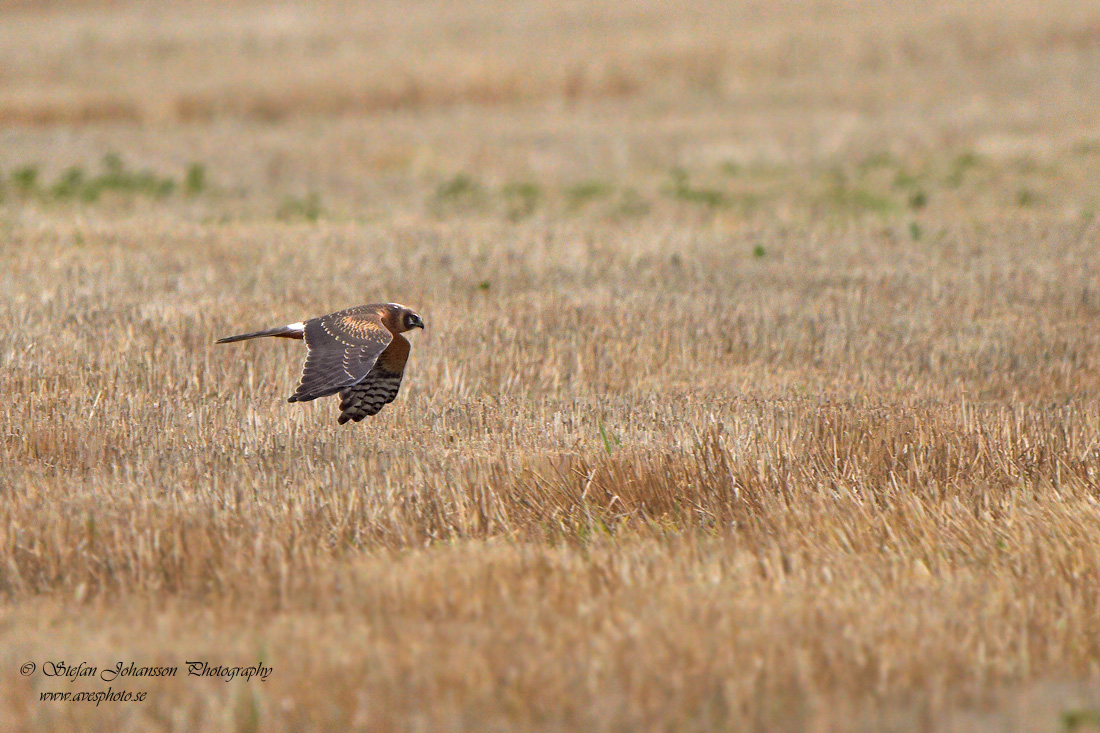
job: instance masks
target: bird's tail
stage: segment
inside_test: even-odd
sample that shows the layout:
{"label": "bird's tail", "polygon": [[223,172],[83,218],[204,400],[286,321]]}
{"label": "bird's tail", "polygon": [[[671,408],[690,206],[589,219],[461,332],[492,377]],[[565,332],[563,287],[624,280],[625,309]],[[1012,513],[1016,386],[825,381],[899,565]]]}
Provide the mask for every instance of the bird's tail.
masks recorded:
{"label": "bird's tail", "polygon": [[296,323],[261,331],[248,333],[226,337],[216,340],[217,344],[236,342],[255,338],[266,337],[278,337],[300,339],[304,338],[304,329],[302,323]]}

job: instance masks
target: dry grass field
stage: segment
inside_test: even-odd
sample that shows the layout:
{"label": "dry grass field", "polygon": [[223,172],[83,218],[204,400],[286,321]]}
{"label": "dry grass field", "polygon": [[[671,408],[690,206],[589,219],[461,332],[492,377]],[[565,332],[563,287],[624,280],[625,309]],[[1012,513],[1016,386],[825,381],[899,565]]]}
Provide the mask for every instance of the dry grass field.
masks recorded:
{"label": "dry grass field", "polygon": [[[0,730],[1086,731],[1100,728],[1100,12],[1095,2],[580,2],[165,3],[20,1],[0,8],[0,637]],[[335,399],[288,405],[304,353],[300,343],[272,339],[215,347],[214,339],[380,299],[407,303],[424,315],[399,399],[366,423],[337,426]],[[186,662],[273,668],[266,681],[188,677]],[[142,702],[42,700],[42,692],[145,692]],[[180,667],[177,677],[102,678],[118,662]],[[59,661],[99,668],[95,678],[48,677]]]}

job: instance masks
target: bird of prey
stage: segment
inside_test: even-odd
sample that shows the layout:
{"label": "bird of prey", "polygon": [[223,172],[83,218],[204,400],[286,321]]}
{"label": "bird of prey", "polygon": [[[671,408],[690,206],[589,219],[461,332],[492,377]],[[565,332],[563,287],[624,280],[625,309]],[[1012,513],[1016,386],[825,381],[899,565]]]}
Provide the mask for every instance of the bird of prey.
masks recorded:
{"label": "bird of prey", "polygon": [[301,380],[289,402],[303,402],[338,393],[341,399],[338,424],[352,420],[357,422],[377,413],[397,396],[411,344],[400,334],[425,325],[420,316],[409,308],[393,303],[378,303],[354,307],[308,320],[266,330],[221,338],[216,343],[228,343],[263,337],[305,339],[307,353]]}

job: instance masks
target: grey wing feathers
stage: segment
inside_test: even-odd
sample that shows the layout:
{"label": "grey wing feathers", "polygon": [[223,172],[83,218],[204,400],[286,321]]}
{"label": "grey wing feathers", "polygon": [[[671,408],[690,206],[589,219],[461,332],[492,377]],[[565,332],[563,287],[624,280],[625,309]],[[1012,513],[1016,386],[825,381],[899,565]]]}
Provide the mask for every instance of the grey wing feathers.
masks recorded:
{"label": "grey wing feathers", "polygon": [[341,413],[337,421],[342,425],[350,420],[359,421],[380,411],[387,404],[394,401],[399,391],[402,378],[402,374],[395,375],[381,372],[377,366],[361,383],[340,391],[341,401],[340,405]]}
{"label": "grey wing feathers", "polygon": [[384,350],[367,376],[360,382],[341,391],[341,413],[337,421],[342,424],[350,420],[359,421],[370,415],[374,415],[386,405],[394,400],[399,390],[410,347],[409,342],[400,335],[396,335],[389,346]]}
{"label": "grey wing feathers", "polygon": [[377,313],[353,309],[313,319],[305,324],[305,339],[308,351],[301,382],[288,402],[308,401],[336,393],[361,381],[370,373],[380,355],[394,337],[382,324]]}

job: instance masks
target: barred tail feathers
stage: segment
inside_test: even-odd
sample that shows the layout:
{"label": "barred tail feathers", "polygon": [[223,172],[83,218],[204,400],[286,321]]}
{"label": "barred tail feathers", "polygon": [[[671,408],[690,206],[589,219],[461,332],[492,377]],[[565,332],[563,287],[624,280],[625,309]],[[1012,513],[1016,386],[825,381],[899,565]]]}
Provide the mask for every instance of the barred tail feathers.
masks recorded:
{"label": "barred tail feathers", "polygon": [[300,339],[304,338],[304,324],[299,322],[266,330],[231,336],[218,339],[215,343],[219,344],[236,342],[263,337],[276,337]]}

